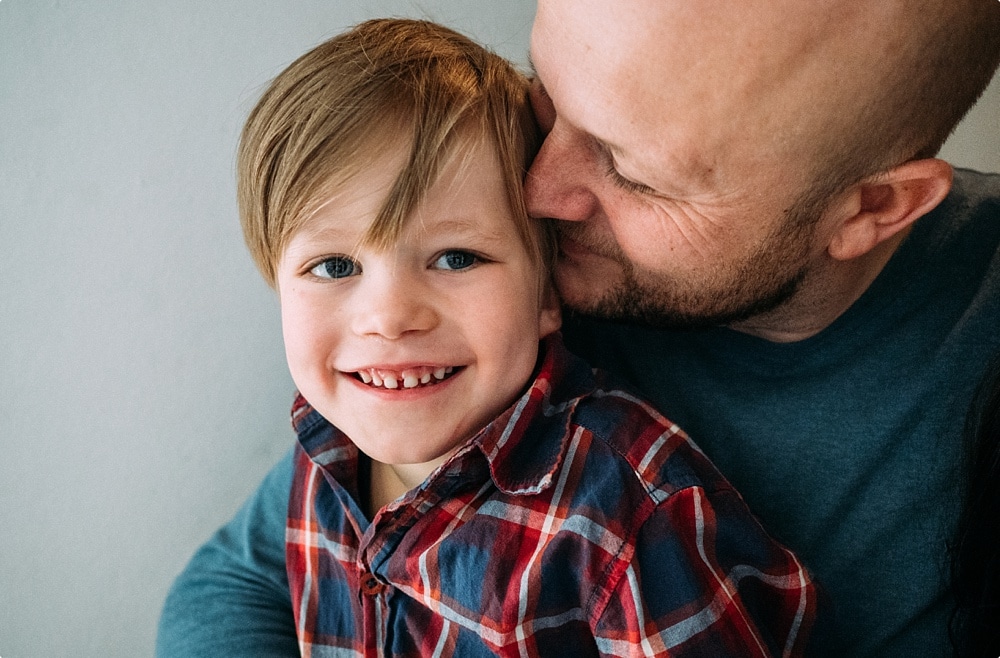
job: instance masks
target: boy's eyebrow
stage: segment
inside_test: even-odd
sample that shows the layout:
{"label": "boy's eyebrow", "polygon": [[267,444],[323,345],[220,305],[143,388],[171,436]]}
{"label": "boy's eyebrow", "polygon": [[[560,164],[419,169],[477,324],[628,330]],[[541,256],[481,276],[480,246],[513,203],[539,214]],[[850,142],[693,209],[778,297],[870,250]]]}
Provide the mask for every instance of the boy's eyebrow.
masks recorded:
{"label": "boy's eyebrow", "polygon": [[336,239],[341,238],[354,237],[350,229],[346,229],[335,223],[315,222],[306,222],[298,231],[309,239]]}
{"label": "boy's eyebrow", "polygon": [[297,258],[314,253],[317,249],[327,250],[332,249],[349,253],[358,247],[359,236],[335,224],[307,223],[294,233],[303,239],[292,240],[285,246],[285,255]]}
{"label": "boy's eyebrow", "polygon": [[[473,239],[479,242],[494,243],[504,242],[504,235],[498,231],[484,231],[481,223],[472,218],[466,218],[462,217],[454,218],[423,220],[418,216],[408,220],[419,224],[424,237],[436,238],[452,236],[459,239]],[[328,241],[333,242],[350,240],[352,244],[361,237],[350,230],[346,230],[335,224],[316,223],[312,225],[307,224],[300,229],[300,233],[309,241],[324,242]]]}
{"label": "boy's eyebrow", "polygon": [[452,234],[457,234],[461,237],[484,239],[491,242],[498,242],[503,240],[503,236],[498,231],[484,231],[481,223],[471,218],[463,218],[438,219],[428,222],[422,221],[418,218],[413,218],[420,223],[425,235],[434,236]]}

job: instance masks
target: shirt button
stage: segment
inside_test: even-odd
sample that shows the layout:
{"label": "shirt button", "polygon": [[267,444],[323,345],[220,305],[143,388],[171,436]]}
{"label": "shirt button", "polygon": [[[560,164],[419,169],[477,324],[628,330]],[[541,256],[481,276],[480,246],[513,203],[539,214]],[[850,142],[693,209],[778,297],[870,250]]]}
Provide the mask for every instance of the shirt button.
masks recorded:
{"label": "shirt button", "polygon": [[372,574],[366,572],[361,575],[360,582],[362,593],[369,596],[375,596],[380,594],[384,591],[386,586],[378,580],[378,578]]}

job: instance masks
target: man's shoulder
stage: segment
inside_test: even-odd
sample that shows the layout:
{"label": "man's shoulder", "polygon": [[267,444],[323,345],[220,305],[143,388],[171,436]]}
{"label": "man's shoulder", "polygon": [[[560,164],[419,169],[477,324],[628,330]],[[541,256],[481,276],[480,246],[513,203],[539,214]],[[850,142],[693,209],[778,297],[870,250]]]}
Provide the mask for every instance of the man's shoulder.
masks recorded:
{"label": "man's shoulder", "polygon": [[959,169],[955,173],[952,190],[940,205],[919,221],[909,239],[900,250],[899,260],[906,265],[906,281],[921,275],[926,279],[926,289],[946,288],[948,298],[971,298],[973,308],[983,310],[992,307],[987,301],[1000,283],[1000,259],[996,258],[1000,250],[1000,175]]}
{"label": "man's shoulder", "polygon": [[984,172],[969,169],[955,168],[953,191],[976,198],[992,198],[1000,201],[1000,173]]}
{"label": "man's shoulder", "polygon": [[652,404],[605,372],[597,369],[595,376],[598,385],[591,394],[581,399],[573,413],[572,422],[591,433],[593,439],[591,446],[593,468],[607,470],[608,460],[618,460],[654,502],[660,502],[677,491],[691,487],[699,487],[711,492],[732,487],[681,427],[659,412]]}
{"label": "man's shoulder", "polygon": [[931,213],[953,225],[967,225],[988,230],[1000,224],[1000,173],[987,173],[964,169],[956,169],[951,191],[941,205]]}

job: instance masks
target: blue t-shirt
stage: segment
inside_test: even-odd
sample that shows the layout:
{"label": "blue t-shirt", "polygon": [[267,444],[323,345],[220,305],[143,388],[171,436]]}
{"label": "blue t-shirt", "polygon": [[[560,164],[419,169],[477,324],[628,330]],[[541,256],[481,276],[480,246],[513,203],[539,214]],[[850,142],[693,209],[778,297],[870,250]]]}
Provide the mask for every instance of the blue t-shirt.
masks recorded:
{"label": "blue t-shirt", "polygon": [[[723,328],[694,332],[643,329],[628,325],[567,319],[566,341],[593,364],[611,369],[640,388],[661,410],[684,428],[732,481],[771,532],[799,554],[827,589],[838,616],[826,619],[824,654],[840,656],[942,656],[949,652],[946,627],[950,601],[946,595],[947,545],[957,514],[961,425],[974,387],[991,355],[1000,349],[1000,176],[962,171],[946,201],[919,222],[870,288],[844,315],[817,336],[796,343],[776,344]],[[234,519],[203,547],[176,581],[164,609],[158,641],[158,656],[297,655],[284,561],[284,527],[292,468],[288,457],[279,464]]]}

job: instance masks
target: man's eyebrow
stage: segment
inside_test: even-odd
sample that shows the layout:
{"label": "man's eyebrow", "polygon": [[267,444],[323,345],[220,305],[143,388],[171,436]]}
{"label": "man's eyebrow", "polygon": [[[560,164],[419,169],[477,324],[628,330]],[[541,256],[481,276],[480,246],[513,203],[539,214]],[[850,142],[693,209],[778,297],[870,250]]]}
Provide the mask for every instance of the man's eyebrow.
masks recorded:
{"label": "man's eyebrow", "polygon": [[[617,170],[617,164],[625,155],[624,149],[618,145],[596,136],[588,132],[587,136],[601,153],[612,162]],[[544,84],[539,78],[529,50],[527,62],[529,71],[528,75],[531,82],[531,92],[540,94],[551,101],[550,97]],[[650,193],[659,193],[658,189],[645,183],[634,180],[618,172],[624,179],[634,184],[648,189]]]}

